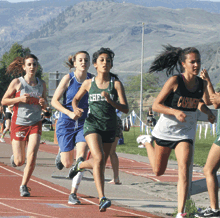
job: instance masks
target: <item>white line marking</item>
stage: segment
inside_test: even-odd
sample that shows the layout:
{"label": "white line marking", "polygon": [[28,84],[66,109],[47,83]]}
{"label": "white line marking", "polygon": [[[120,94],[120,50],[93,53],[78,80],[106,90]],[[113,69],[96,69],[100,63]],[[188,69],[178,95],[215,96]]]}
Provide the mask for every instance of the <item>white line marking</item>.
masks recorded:
{"label": "white line marking", "polygon": [[10,206],[6,204],[0,202],[1,205],[8,207],[12,209],[14,209],[25,213],[32,214],[40,216],[53,218],[55,217],[40,214],[32,212],[30,212],[17,208]]}
{"label": "white line marking", "polygon": [[[47,185],[37,181],[33,179],[30,179],[30,180],[39,184],[53,190],[66,195],[69,195],[69,193],[65,193],[65,192],[59,190]],[[116,209],[112,208],[108,208],[108,210],[111,210],[120,212],[129,214],[137,216],[141,216],[144,217],[149,218],[151,217],[141,215],[134,213],[126,211]],[[21,176],[21,177],[24,175],[20,175],[20,174],[8,169],[4,167],[0,166],[0,168],[4,168],[3,169],[15,174]],[[85,201],[98,206],[98,204],[96,204],[96,203],[84,198],[80,197],[79,198]],[[0,204],[2,204],[1,201]]]}

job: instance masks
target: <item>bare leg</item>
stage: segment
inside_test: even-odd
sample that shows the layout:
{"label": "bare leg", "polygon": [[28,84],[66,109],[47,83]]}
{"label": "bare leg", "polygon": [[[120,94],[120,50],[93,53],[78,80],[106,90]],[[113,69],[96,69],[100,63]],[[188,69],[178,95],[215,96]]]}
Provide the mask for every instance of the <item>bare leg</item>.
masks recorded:
{"label": "bare leg", "polygon": [[24,167],[24,172],[22,181],[21,185],[27,185],[33,172],[35,168],[36,159],[37,157],[37,153],[39,148],[40,142],[40,135],[36,134],[32,134],[29,136],[29,140],[27,150],[27,162],[25,168]]}
{"label": "bare leg", "polygon": [[62,152],[60,153],[61,157],[61,161],[65,168],[70,168],[72,165],[74,161],[74,149],[70,150],[72,151],[64,152]]}
{"label": "bare leg", "polygon": [[11,120],[9,119],[7,119],[5,123],[6,125],[5,129],[3,131],[2,137],[3,139],[5,135],[9,130],[10,132]]}
{"label": "bare leg", "polygon": [[175,152],[178,164],[178,183],[177,187],[178,197],[178,213],[183,213],[187,196],[189,183],[189,167],[191,162],[192,150],[193,146],[190,143],[186,142],[181,142],[176,146],[175,151]]}
{"label": "bare leg", "polygon": [[157,177],[158,176],[163,175],[166,169],[168,161],[169,156],[171,152],[171,150],[170,148],[157,145],[155,141],[155,147],[153,147],[153,145],[147,142],[144,144],[147,151],[149,160],[152,167],[153,171]]}
{"label": "bare leg", "polygon": [[14,162],[16,165],[17,166],[22,166],[25,162],[25,151],[26,141],[17,141],[13,139],[12,142],[12,147],[14,158]]}
{"label": "bare leg", "polygon": [[91,152],[92,158],[88,160],[81,163],[80,166],[81,169],[90,168],[94,169],[93,170],[93,174],[98,194],[100,200],[104,195],[104,178],[105,162],[106,162],[109,155],[112,143],[104,143],[104,146],[102,143],[102,139],[100,135],[95,133],[91,133],[93,134],[90,134],[85,137]]}
{"label": "bare leg", "polygon": [[208,190],[210,201],[210,205],[212,209],[219,209],[218,196],[218,182],[216,173],[220,166],[220,146],[213,144],[209,152],[209,153],[204,169],[204,173],[206,177],[207,188]]}
{"label": "bare leg", "polygon": [[112,145],[110,153],[110,158],[113,171],[114,177],[114,179],[110,182],[113,183],[118,184],[120,183],[119,178],[119,162],[118,157],[116,153],[116,147],[118,143],[119,137],[116,137],[114,143]]}

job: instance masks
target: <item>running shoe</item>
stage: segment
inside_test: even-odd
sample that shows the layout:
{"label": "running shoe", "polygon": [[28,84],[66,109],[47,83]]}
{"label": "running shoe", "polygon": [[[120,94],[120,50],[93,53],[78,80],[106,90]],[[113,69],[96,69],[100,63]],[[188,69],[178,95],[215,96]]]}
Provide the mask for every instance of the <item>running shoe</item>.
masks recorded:
{"label": "running shoe", "polygon": [[1,143],[2,142],[5,142],[4,138],[0,138]]}
{"label": "running shoe", "polygon": [[69,174],[69,178],[71,179],[76,176],[78,172],[83,172],[84,170],[85,169],[80,169],[79,166],[80,163],[84,161],[84,158],[83,157],[79,157],[77,160],[75,165],[70,169]]}
{"label": "running shoe", "polygon": [[14,155],[11,155],[10,162],[13,167],[17,167],[17,166],[14,162]]}
{"label": "running shoe", "polygon": [[140,144],[145,144],[145,142],[151,143],[153,138],[151,135],[140,135],[137,139],[137,143]]}
{"label": "running shoe", "polygon": [[62,170],[64,166],[61,161],[61,152],[59,148],[59,150],[55,160],[55,164],[57,168],[57,169]]}
{"label": "running shoe", "polygon": [[220,210],[215,211],[210,207],[209,207],[205,209],[200,212],[195,214],[194,216],[199,218],[200,217],[207,217],[220,218]]}
{"label": "running shoe", "polygon": [[182,218],[186,216],[188,214],[186,213],[177,213],[176,218]]}
{"label": "running shoe", "polygon": [[111,201],[105,197],[102,197],[99,204],[99,210],[100,212],[104,212],[107,210],[105,209],[111,206]]}
{"label": "running shoe", "polygon": [[21,185],[20,188],[20,196],[23,197],[29,197],[30,196],[30,192],[28,192],[32,190],[25,185]]}
{"label": "running shoe", "polygon": [[81,203],[77,197],[78,196],[74,193],[72,193],[69,195],[68,204],[72,204],[76,205],[77,204],[81,204]]}

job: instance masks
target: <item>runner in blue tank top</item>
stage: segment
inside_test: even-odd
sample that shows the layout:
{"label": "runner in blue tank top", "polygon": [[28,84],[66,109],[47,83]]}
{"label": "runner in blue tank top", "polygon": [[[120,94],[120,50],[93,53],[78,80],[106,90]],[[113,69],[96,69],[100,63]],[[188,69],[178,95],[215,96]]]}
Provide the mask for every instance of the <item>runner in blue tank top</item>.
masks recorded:
{"label": "runner in blue tank top", "polygon": [[[79,159],[78,159],[76,164],[70,172],[69,176],[71,177],[75,176],[79,172],[86,168],[93,169],[94,178],[99,198],[99,208],[100,212],[106,211],[106,208],[111,206],[111,201],[104,196],[104,175],[105,165],[111,149],[112,144],[115,139],[115,134],[117,119],[115,108],[125,113],[128,113],[128,105],[122,83],[118,79],[118,77],[109,72],[113,65],[114,52],[107,48],[102,48],[93,54],[93,64],[97,71],[97,75],[95,78],[84,81],[79,91],[74,98],[72,103],[74,110],[78,111],[78,106],[80,101],[87,92],[89,93],[89,112],[85,122],[84,131],[85,138],[91,151],[92,158],[83,162]],[[120,103],[116,102],[117,96]],[[82,116],[79,112],[78,116]]]}
{"label": "runner in blue tank top", "polygon": [[[63,77],[53,96],[51,103],[56,109],[60,111],[59,119],[56,125],[56,134],[59,146],[60,147],[59,152],[55,161],[56,166],[60,171],[64,166],[68,168],[72,166],[74,159],[74,147],[77,146],[76,158],[85,159],[87,154],[88,147],[83,134],[83,127],[86,116],[87,118],[88,106],[88,94],[85,95],[79,105],[79,108],[74,111],[72,107],[72,101],[75,95],[78,91],[82,84],[84,80],[89,79],[92,77],[90,73],[86,73],[90,65],[90,59],[89,54],[85,51],[78,51],[74,56],[70,56],[68,59],[67,65],[70,69],[75,67],[75,71],[68,74]],[[72,182],[72,187],[68,202],[70,204],[80,204],[80,202],[76,195],[79,185],[83,175],[83,172],[79,172]],[[63,105],[58,101],[63,97]],[[82,116],[79,116],[75,114],[79,114]]]}

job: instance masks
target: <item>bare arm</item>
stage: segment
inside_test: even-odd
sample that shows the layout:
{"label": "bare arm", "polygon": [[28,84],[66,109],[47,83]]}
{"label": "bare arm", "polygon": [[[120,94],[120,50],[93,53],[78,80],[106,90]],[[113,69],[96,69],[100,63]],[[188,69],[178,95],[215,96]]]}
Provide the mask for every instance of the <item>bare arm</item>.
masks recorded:
{"label": "bare arm", "polygon": [[28,103],[28,102],[30,98],[29,94],[25,94],[19,97],[14,97],[16,92],[20,89],[21,84],[19,80],[20,79],[13,79],[4,95],[1,102],[3,106],[4,105],[13,105],[20,102],[27,103]]}
{"label": "bare arm", "polygon": [[[204,84],[204,88],[205,86],[204,92],[203,99],[206,105],[212,105],[212,102],[210,100],[210,96],[212,96],[215,92],[215,91],[213,87],[209,76],[207,71],[205,70],[207,69],[205,69],[201,71],[200,76],[204,81],[205,79]],[[218,105],[213,104],[216,109],[216,107]]]}
{"label": "bare arm", "polygon": [[48,103],[46,93],[46,85],[45,81],[41,81],[43,82],[43,90],[42,97],[39,98],[39,103],[43,109],[46,109],[48,107]]}
{"label": "bare arm", "polygon": [[114,107],[119,110],[122,111],[122,112],[127,114],[129,110],[129,108],[126,97],[123,85],[120,81],[116,80],[118,81],[115,81],[115,88],[117,91],[118,96],[119,98],[119,102],[121,103],[118,103],[114,101],[110,98],[109,94],[105,92],[102,92],[101,95],[105,97],[108,103],[109,103]]}
{"label": "bare arm", "polygon": [[214,123],[214,122],[216,118],[214,114],[212,112],[207,106],[204,102],[200,101],[198,105],[198,109],[202,112],[208,115],[208,119],[210,123]]}

